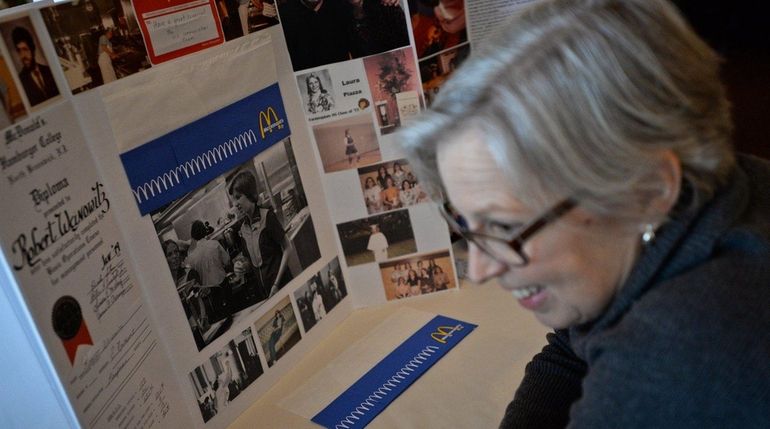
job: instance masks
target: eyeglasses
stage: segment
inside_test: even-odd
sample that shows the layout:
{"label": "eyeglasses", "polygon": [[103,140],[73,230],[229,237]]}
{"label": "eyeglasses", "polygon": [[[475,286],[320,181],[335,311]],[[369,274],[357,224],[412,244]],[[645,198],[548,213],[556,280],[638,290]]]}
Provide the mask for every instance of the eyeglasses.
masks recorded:
{"label": "eyeglasses", "polygon": [[503,236],[498,236],[483,232],[470,231],[465,220],[449,202],[440,205],[440,211],[452,230],[476,246],[492,258],[504,264],[514,267],[523,267],[529,263],[529,258],[523,249],[525,242],[544,227],[561,217],[577,205],[577,202],[572,199],[565,199],[558,203],[530,222]]}

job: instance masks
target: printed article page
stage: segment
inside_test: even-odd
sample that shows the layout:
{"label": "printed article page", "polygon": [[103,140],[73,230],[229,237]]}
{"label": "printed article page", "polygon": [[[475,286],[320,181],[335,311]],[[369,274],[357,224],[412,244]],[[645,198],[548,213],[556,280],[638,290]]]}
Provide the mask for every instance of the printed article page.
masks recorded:
{"label": "printed article page", "polygon": [[469,32],[474,47],[479,47],[482,42],[495,33],[497,29],[517,13],[521,13],[525,8],[534,4],[540,0],[468,0],[467,15],[469,23]]}

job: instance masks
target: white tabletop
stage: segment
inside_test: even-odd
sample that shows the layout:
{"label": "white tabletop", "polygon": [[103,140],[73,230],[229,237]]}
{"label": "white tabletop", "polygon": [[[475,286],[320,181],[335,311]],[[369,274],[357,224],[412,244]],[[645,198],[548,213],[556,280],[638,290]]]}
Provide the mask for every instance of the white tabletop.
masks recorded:
{"label": "white tabletop", "polygon": [[230,427],[235,428],[320,428],[313,423],[277,405],[354,342],[358,340],[402,306],[442,315],[477,324],[478,328],[401,395],[381,414],[372,421],[368,428],[430,428],[434,427],[471,428],[496,428],[523,375],[524,368],[534,354],[543,347],[548,329],[538,323],[532,314],[519,306],[511,295],[493,284],[478,286],[465,286],[458,291],[449,291],[355,311],[262,397],[242,414]]}

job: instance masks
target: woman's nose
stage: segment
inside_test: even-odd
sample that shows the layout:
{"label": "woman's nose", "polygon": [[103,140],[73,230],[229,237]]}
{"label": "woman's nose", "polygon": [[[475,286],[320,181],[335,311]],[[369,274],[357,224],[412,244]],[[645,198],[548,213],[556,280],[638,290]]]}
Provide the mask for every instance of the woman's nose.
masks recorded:
{"label": "woman's nose", "polygon": [[474,243],[469,243],[469,256],[468,271],[467,278],[473,283],[479,284],[496,277],[500,275],[506,271],[508,267],[504,264],[498,261],[482,250]]}

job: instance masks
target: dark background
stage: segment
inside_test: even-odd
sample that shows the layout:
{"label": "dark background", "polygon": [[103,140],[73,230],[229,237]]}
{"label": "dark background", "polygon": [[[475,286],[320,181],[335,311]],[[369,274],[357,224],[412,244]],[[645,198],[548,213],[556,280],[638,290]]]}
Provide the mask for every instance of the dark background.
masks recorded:
{"label": "dark background", "polygon": [[761,0],[675,0],[674,2],[690,22],[696,32],[724,57],[722,76],[728,90],[728,95],[733,105],[733,117],[735,125],[734,143],[737,150],[770,159],[770,86],[770,17],[761,6],[767,3]]}

